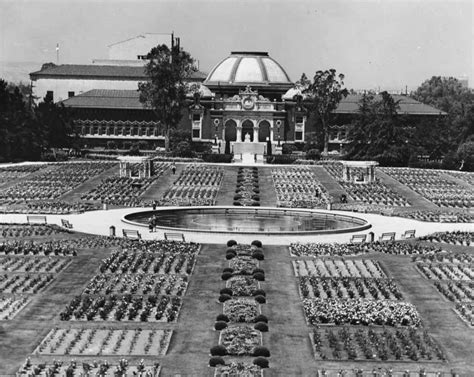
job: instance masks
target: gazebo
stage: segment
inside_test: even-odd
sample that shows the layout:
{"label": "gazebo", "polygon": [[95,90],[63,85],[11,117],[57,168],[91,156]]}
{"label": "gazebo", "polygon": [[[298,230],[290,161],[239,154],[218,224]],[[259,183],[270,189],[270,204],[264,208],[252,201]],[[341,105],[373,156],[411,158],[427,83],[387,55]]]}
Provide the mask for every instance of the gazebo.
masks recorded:
{"label": "gazebo", "polygon": [[363,184],[367,184],[375,181],[375,167],[379,165],[377,161],[341,161],[343,169],[342,176],[343,181]]}

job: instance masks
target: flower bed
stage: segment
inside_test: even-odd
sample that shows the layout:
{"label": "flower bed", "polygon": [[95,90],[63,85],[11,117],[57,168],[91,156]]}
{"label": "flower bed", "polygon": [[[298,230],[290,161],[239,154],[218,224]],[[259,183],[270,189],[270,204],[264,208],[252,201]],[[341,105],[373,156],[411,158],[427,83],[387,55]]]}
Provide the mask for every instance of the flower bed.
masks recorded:
{"label": "flower bed", "polygon": [[219,340],[219,344],[225,347],[228,355],[241,356],[251,356],[255,347],[261,345],[262,341],[261,333],[249,326],[231,326],[221,331]]}
{"label": "flower bed", "polygon": [[406,329],[402,328],[398,329],[380,328],[329,327],[324,329],[313,328],[311,335],[312,342],[315,356],[317,360],[363,360],[390,361],[394,360],[403,361],[444,361],[445,357],[441,349],[429,335],[426,331],[422,331],[414,329]]}
{"label": "flower bed", "polygon": [[113,295],[109,296],[96,296],[82,295],[74,298],[60,315],[60,319],[64,321],[73,320],[79,320],[96,321],[100,320],[109,321],[124,321],[159,322],[176,322],[181,306],[181,298],[170,296],[149,296],[145,298],[142,296],[135,297],[131,295],[117,296]]}
{"label": "flower bed", "polygon": [[456,231],[451,232],[440,232],[429,235],[428,236],[420,237],[420,241],[426,241],[442,243],[446,243],[456,245],[474,246],[474,232]]}
{"label": "flower bed", "polygon": [[44,289],[54,278],[54,275],[50,274],[0,274],[0,292],[4,293],[17,294],[25,294],[23,293],[33,294],[37,293]]}
{"label": "flower bed", "polygon": [[112,273],[118,272],[123,273],[138,273],[136,272],[159,274],[191,274],[195,264],[195,253],[198,249],[185,249],[172,252],[162,251],[131,251],[127,250],[123,251],[115,251],[110,256],[102,261],[100,267],[100,272],[105,273],[105,272]]}
{"label": "flower bed", "polygon": [[5,238],[17,238],[21,237],[44,236],[55,235],[59,234],[70,233],[69,230],[60,227],[56,225],[30,224],[15,224],[9,223],[7,224],[0,224],[0,237]]}
{"label": "flower bed", "polygon": [[249,256],[238,256],[232,259],[231,259],[229,263],[229,267],[233,269],[233,273],[236,274],[251,275],[255,269],[259,267],[259,261]]}
{"label": "flower bed", "polygon": [[469,254],[465,253],[440,253],[436,254],[420,255],[415,255],[411,258],[413,262],[440,263],[465,264],[470,264],[474,263],[474,255]]}
{"label": "flower bed", "polygon": [[111,377],[117,375],[124,376],[160,376],[161,365],[157,362],[151,365],[145,364],[144,360],[137,362],[129,362],[125,358],[118,361],[112,361],[106,360],[98,363],[95,359],[82,359],[80,363],[73,359],[68,361],[64,360],[55,360],[51,363],[41,362],[32,363],[28,358],[25,364],[21,367],[17,374],[18,377],[27,376],[109,376]]}
{"label": "flower bed", "polygon": [[230,322],[239,323],[250,323],[254,322],[256,317],[260,314],[259,306],[253,299],[241,298],[237,298],[229,300],[224,303],[223,313],[228,316]]}
{"label": "flower bed", "polygon": [[31,273],[58,273],[70,264],[72,260],[71,258],[64,258],[53,256],[45,257],[15,256],[0,257],[0,271]]}
{"label": "flower bed", "polygon": [[258,168],[244,168],[240,167],[237,174],[237,184],[235,192],[234,201],[234,205],[239,206],[259,206],[260,197],[259,193],[258,172]]}
{"label": "flower bed", "polygon": [[255,291],[260,288],[257,280],[250,276],[234,276],[226,281],[226,287],[232,290],[232,296],[252,296]]}
{"label": "flower bed", "polygon": [[376,300],[380,299],[393,300],[402,300],[402,295],[395,282],[390,279],[352,278],[322,278],[314,276],[301,276],[299,280],[300,293],[303,299],[310,298],[315,298],[328,299],[332,298],[347,299],[371,299]]}
{"label": "flower bed", "polygon": [[410,326],[417,327],[421,325],[421,319],[415,307],[411,304],[406,302],[383,300],[355,299],[342,300],[336,299],[303,299],[303,307],[308,323],[312,325],[321,324],[337,324],[368,325],[373,324],[391,326]]}
{"label": "flower bed", "polygon": [[21,296],[10,296],[6,297],[4,296],[0,296],[0,320],[9,320],[13,319],[16,314],[22,309],[26,306],[29,301],[28,296],[19,295]]}
{"label": "flower bed", "polygon": [[426,278],[436,280],[451,280],[472,281],[474,278],[474,269],[472,265],[466,264],[435,263],[430,264],[426,264],[422,262],[417,262],[416,266],[422,273]]}
{"label": "flower bed", "polygon": [[114,293],[127,294],[145,294],[182,296],[185,294],[188,283],[188,276],[172,275],[158,275],[141,272],[132,274],[128,273],[120,274],[99,274],[93,277],[83,292],[85,294],[109,294]]}
{"label": "flower bed", "polygon": [[44,355],[149,355],[156,356],[166,354],[172,334],[172,330],[112,329],[95,328],[93,329],[65,329],[56,328],[51,330],[37,348],[34,353]]}
{"label": "flower bed", "polygon": [[323,277],[347,277],[370,278],[387,278],[384,272],[377,261],[366,259],[359,260],[335,259],[316,259],[314,260],[294,260],[293,263],[296,276],[306,276],[311,275]]}
{"label": "flower bed", "polygon": [[215,373],[215,377],[261,377],[263,374],[262,370],[259,366],[252,364],[239,361],[233,361],[225,365],[220,365],[216,367]]}

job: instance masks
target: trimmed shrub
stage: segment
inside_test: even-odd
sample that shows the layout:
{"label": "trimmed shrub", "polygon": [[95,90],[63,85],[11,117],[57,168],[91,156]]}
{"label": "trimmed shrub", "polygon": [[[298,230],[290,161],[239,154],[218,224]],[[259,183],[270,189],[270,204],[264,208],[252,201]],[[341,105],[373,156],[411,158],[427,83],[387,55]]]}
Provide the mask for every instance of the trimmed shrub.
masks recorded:
{"label": "trimmed shrub", "polygon": [[258,280],[259,281],[265,281],[265,275],[259,272],[258,273],[254,273],[253,275],[254,279]]}
{"label": "trimmed shrub", "polygon": [[228,272],[224,272],[221,276],[222,280],[226,281],[227,280],[232,277],[232,273]]}
{"label": "trimmed shrub", "polygon": [[226,301],[230,300],[231,298],[231,296],[227,294],[221,294],[219,297],[219,302],[224,303]]}
{"label": "trimmed shrub", "polygon": [[238,244],[237,243],[235,240],[234,240],[231,240],[227,241],[227,247],[231,247]]}
{"label": "trimmed shrub", "polygon": [[254,296],[262,296],[266,297],[266,292],[262,289],[258,289],[252,292],[253,297]]}
{"label": "trimmed shrub", "polygon": [[233,253],[230,252],[226,253],[226,259],[229,260],[234,258],[235,256],[236,258],[236,254],[235,252]]}
{"label": "trimmed shrub", "polygon": [[216,320],[216,321],[220,321],[229,322],[229,319],[227,315],[220,313],[222,314],[217,315]]}
{"label": "trimmed shrub", "polygon": [[254,325],[254,329],[255,329],[262,332],[268,332],[268,324],[263,322],[258,322]]}
{"label": "trimmed shrub", "polygon": [[253,274],[257,273],[261,273],[264,274],[264,270],[260,268],[255,268],[253,272],[251,273]]}
{"label": "trimmed shrub", "polygon": [[221,357],[211,357],[209,361],[209,366],[212,367],[216,367],[218,365],[225,365],[225,362],[223,358]]}
{"label": "trimmed shrub", "polygon": [[233,273],[234,271],[234,269],[229,267],[227,267],[223,269],[223,273],[226,272],[228,272]]}
{"label": "trimmed shrub", "polygon": [[264,296],[258,295],[256,296],[255,297],[255,301],[260,304],[262,304],[266,303],[266,298]]}
{"label": "trimmed shrub", "polygon": [[228,163],[232,162],[233,156],[233,154],[204,154],[203,153],[202,158],[205,162],[220,163]]}
{"label": "trimmed shrub", "polygon": [[232,296],[232,291],[231,289],[226,287],[226,288],[221,289],[220,292],[221,296],[223,294],[228,294],[226,295]]}
{"label": "trimmed shrub", "polygon": [[242,200],[242,195],[238,194],[236,195],[232,198],[236,201],[240,200],[241,198]]}
{"label": "trimmed shrub", "polygon": [[255,317],[255,322],[261,322],[268,323],[268,319],[265,315],[261,314]]}
{"label": "trimmed shrub", "polygon": [[268,368],[269,366],[269,361],[266,359],[262,357],[258,357],[253,360],[253,364],[259,366],[261,368]]}
{"label": "trimmed shrub", "polygon": [[210,350],[211,355],[214,356],[223,356],[227,355],[227,351],[226,347],[225,347],[221,345],[215,345],[217,346],[213,346]]}
{"label": "trimmed shrub", "polygon": [[252,254],[252,258],[259,260],[259,261],[264,260],[264,256],[262,252],[258,251],[254,251]]}
{"label": "trimmed shrub", "polygon": [[253,351],[253,356],[270,357],[270,352],[267,347],[261,346],[256,346]]}
{"label": "trimmed shrub", "polygon": [[262,242],[259,240],[255,240],[253,241],[252,241],[251,245],[254,246],[259,247],[257,248],[262,248]]}
{"label": "trimmed shrub", "polygon": [[228,326],[227,323],[228,322],[222,321],[217,321],[214,326],[215,330],[219,331],[224,329]]}

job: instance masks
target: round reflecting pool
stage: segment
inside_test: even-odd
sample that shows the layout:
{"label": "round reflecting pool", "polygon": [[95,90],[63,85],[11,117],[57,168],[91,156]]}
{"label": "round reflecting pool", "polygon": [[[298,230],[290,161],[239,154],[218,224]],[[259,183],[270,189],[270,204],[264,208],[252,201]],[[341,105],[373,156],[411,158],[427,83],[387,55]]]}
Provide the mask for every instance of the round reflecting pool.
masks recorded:
{"label": "round reflecting pool", "polygon": [[130,224],[148,227],[150,219],[155,217],[156,229],[183,231],[222,233],[235,233],[256,234],[260,233],[273,234],[320,234],[341,233],[361,231],[372,227],[366,220],[351,216],[321,212],[314,210],[292,209],[241,207],[181,207],[170,209],[164,209],[131,213],[124,216],[123,221]]}

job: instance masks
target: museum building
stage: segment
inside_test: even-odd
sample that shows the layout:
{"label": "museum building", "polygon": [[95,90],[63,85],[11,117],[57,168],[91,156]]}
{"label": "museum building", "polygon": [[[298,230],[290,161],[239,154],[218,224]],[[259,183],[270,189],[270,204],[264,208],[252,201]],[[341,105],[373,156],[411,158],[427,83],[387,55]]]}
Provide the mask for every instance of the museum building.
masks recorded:
{"label": "museum building", "polygon": [[[190,131],[194,142],[210,142],[223,146],[228,140],[234,153],[242,152],[239,148],[245,147],[251,153],[263,154],[268,140],[277,147],[281,142],[292,143],[303,143],[307,134],[315,131],[308,121],[308,115],[299,91],[282,66],[266,52],[250,51],[235,51],[214,66],[207,75],[198,71],[188,78],[189,87],[188,102],[178,128]],[[147,80],[144,70],[146,52],[159,43],[165,43],[169,35],[157,35],[148,34],[109,46],[109,60],[95,60],[91,65],[54,65],[30,74],[36,96],[53,95],[55,102],[61,102],[72,111],[75,128],[87,146],[105,146],[108,141],[148,141],[151,147],[162,145],[164,138],[163,129],[151,110],[146,108],[139,100],[138,83]],[[336,110],[338,126],[334,128],[330,136],[330,151],[341,153],[346,142],[345,134],[346,126],[358,112],[361,95],[349,95],[340,102]],[[393,98],[399,101],[400,113],[418,117],[434,117],[443,114],[438,110],[408,97],[399,95]]]}

